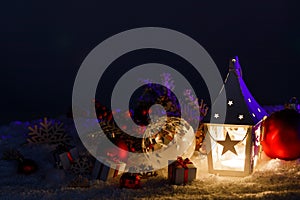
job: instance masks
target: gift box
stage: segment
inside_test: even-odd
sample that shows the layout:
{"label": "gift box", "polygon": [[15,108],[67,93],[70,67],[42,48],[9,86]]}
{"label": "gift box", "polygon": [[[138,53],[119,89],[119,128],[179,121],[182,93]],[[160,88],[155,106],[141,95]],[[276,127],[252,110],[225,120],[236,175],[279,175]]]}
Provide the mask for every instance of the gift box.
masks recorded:
{"label": "gift box", "polygon": [[168,171],[168,179],[171,184],[182,185],[180,184],[185,184],[189,182],[190,182],[196,178],[196,175],[197,169],[191,161],[187,158],[183,160],[183,158],[182,157],[178,157],[177,160],[169,160]]}
{"label": "gift box", "polygon": [[65,152],[59,155],[60,161],[63,168],[64,169],[66,170],[71,168],[71,164],[77,159],[78,159],[79,156],[77,148],[73,148],[67,152]]}
{"label": "gift box", "polygon": [[125,188],[136,189],[141,188],[141,182],[139,174],[133,173],[127,173],[129,172],[122,174],[121,178],[120,179],[120,188]]}
{"label": "gift box", "polygon": [[101,162],[97,160],[96,161],[93,170],[92,175],[92,179],[98,179],[103,181],[107,181],[108,179],[113,178],[117,176],[125,171],[126,164],[120,161],[115,161],[104,159],[103,160],[105,161]]}
{"label": "gift box", "polygon": [[58,146],[52,153],[53,153],[53,155],[56,167],[60,169],[64,169],[67,170],[71,168],[71,164],[79,157],[78,149],[75,147]]}

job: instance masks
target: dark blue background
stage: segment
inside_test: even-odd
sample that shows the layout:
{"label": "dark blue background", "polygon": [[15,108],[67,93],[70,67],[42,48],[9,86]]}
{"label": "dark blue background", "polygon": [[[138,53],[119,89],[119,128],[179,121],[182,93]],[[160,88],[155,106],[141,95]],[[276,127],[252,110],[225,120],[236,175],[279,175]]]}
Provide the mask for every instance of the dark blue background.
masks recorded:
{"label": "dark blue background", "polygon": [[[238,55],[243,69],[244,79],[250,90],[260,104],[282,104],[292,96],[300,97],[298,88],[299,82],[300,47],[299,14],[297,2],[283,0],[240,2],[226,1],[202,2],[188,1],[121,1],[117,2],[87,1],[20,1],[12,0],[0,3],[0,53],[1,57],[0,80],[1,101],[0,108],[0,124],[7,123],[12,120],[27,120],[45,116],[55,117],[66,112],[71,103],[72,88],[76,73],[86,55],[98,44],[110,36],[125,30],[138,27],[153,26],[171,28],[186,34],[198,41],[208,52],[216,63],[224,78],[228,69],[228,61],[231,56]],[[140,56],[137,60],[142,60],[144,56]],[[169,63],[168,58],[165,63]]]}

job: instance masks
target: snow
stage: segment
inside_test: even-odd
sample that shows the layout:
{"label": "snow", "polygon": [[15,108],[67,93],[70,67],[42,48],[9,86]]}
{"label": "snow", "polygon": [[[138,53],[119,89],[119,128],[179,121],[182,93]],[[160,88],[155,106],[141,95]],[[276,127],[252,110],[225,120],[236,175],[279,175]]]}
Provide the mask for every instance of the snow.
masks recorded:
{"label": "snow", "polygon": [[142,181],[142,189],[119,189],[119,176],[106,182],[100,181],[90,181],[90,188],[75,188],[67,187],[70,177],[67,173],[54,169],[51,159],[51,154],[48,146],[32,146],[24,145],[25,139],[24,135],[28,132],[27,128],[30,122],[12,122],[10,125],[0,127],[0,156],[4,150],[10,147],[16,148],[24,154],[25,158],[29,158],[35,160],[38,164],[40,168],[37,172],[31,175],[21,175],[16,173],[16,162],[0,160],[0,200],[11,199],[40,199],[44,200],[57,199],[64,199],[68,200],[85,199],[236,199],[240,198],[245,199],[300,199],[300,160],[286,161],[264,157],[251,175],[246,177],[223,177],[207,173],[207,164],[206,157],[195,154],[191,159],[197,167],[197,179],[190,184],[178,186],[169,184],[167,180],[167,168],[158,171],[159,175]]}
{"label": "snow", "polygon": [[269,114],[272,114],[274,112],[279,111],[284,109],[284,105],[264,105],[263,107],[265,111]]}

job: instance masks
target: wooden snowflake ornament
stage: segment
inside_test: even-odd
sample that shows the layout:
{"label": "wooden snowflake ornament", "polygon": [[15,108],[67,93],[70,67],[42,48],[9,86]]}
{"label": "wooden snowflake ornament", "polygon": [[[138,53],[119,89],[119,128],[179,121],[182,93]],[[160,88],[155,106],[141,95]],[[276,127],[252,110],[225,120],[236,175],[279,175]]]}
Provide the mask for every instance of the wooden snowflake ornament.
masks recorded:
{"label": "wooden snowflake ornament", "polygon": [[53,123],[52,121],[48,121],[46,117],[39,125],[35,125],[32,127],[29,126],[28,128],[30,131],[28,134],[27,142],[29,143],[36,144],[48,144],[52,145],[67,144],[70,142],[71,138],[66,134],[64,129],[63,127],[63,123],[59,123],[57,122]]}

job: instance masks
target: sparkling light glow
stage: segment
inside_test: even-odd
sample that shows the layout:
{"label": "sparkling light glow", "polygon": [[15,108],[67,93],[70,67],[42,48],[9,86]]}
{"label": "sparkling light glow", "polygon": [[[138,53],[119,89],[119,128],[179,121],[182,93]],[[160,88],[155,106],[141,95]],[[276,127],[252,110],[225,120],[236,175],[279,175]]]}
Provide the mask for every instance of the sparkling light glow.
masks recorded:
{"label": "sparkling light glow", "polygon": [[[210,142],[214,147],[212,151],[212,159],[214,170],[228,170],[243,171],[245,166],[246,146],[246,142],[245,137],[246,137],[249,126],[223,125],[208,125],[208,129],[210,134],[211,134],[211,138]],[[233,147],[236,152],[236,154],[228,149],[225,153],[224,151],[224,146],[218,141],[224,141],[228,140],[228,135],[233,143],[234,141]]]}

